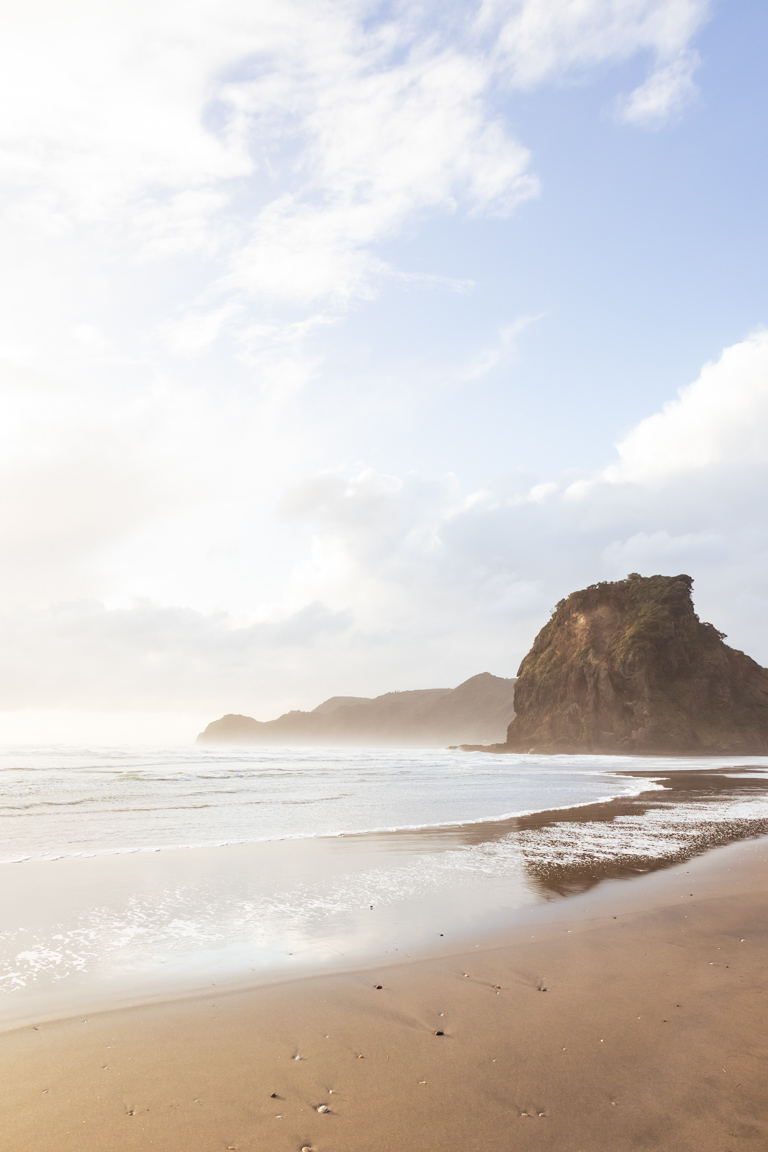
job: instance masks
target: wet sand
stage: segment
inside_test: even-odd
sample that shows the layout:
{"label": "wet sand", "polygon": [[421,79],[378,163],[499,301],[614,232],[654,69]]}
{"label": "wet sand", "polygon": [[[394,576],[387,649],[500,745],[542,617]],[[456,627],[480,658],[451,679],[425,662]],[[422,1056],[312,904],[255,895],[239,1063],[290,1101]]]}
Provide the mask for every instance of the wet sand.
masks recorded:
{"label": "wet sand", "polygon": [[223,994],[213,986],[205,996],[27,1027],[0,1036],[2,1148],[60,1152],[135,1152],[151,1149],[347,1152],[487,1152],[492,1149],[609,1152],[649,1149],[680,1152],[731,1152],[768,1147],[768,1005],[765,964],[768,941],[768,840],[762,838],[718,848],[696,859],[631,880],[610,880],[550,907],[548,917],[453,955]]}
{"label": "wet sand", "polygon": [[768,818],[763,814],[745,814],[728,821],[712,820],[712,811],[723,801],[764,797],[768,789],[768,769],[764,766],[731,765],[701,770],[667,768],[615,771],[617,776],[648,780],[650,790],[566,809],[544,810],[499,820],[388,833],[386,837],[404,842],[413,837],[422,847],[432,841],[444,843],[450,838],[462,845],[490,844],[521,833],[544,833],[555,827],[578,826],[601,825],[608,827],[626,816],[637,820],[655,812],[674,812],[684,805],[697,807],[696,832],[675,850],[647,854],[621,854],[621,832],[609,853],[600,858],[590,857],[582,862],[560,858],[556,850],[538,858],[533,854],[526,859],[526,878],[544,898],[584,892],[607,879],[627,878],[687,861],[713,848],[768,833]]}

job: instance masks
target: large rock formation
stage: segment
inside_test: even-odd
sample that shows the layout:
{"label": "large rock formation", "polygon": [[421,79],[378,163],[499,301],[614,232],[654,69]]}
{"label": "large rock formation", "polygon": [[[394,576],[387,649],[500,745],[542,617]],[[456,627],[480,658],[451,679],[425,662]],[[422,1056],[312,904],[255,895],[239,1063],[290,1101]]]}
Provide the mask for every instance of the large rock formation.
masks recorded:
{"label": "large rock formation", "polygon": [[334,745],[442,746],[462,742],[501,740],[514,713],[514,681],[482,672],[453,689],[430,689],[388,693],[376,698],[332,697],[310,712],[292,711],[272,721],[261,722],[246,716],[230,714],[209,724],[197,741],[203,744]]}
{"label": "large rock formation", "polygon": [[509,727],[506,741],[497,751],[511,751],[673,754],[768,754],[768,672],[749,657],[723,643],[724,634],[696,616],[691,597],[692,580],[688,575],[643,577],[633,573],[625,580],[595,584],[560,602],[520,666],[515,694],[516,717]]}

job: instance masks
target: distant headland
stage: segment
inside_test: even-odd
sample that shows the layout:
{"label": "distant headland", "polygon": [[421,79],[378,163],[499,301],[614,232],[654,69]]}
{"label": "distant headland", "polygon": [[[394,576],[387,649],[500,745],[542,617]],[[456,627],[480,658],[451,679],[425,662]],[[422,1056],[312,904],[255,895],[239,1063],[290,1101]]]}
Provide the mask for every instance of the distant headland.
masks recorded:
{"label": "distant headland", "polygon": [[724,634],[695,615],[691,596],[693,580],[689,575],[643,577],[633,572],[624,580],[594,584],[561,600],[520,665],[515,693],[516,716],[508,728],[506,741],[486,749],[499,752],[669,754],[768,754],[768,671],[742,652],[725,645]]}
{"label": "distant headland", "polygon": [[309,712],[291,711],[272,721],[261,722],[247,716],[229,714],[209,724],[196,740],[203,745],[237,744],[338,746],[343,745],[367,745],[439,747],[462,742],[488,742],[502,739],[514,714],[514,681],[482,672],[453,689],[441,688],[387,693],[375,698],[336,696],[325,701]]}

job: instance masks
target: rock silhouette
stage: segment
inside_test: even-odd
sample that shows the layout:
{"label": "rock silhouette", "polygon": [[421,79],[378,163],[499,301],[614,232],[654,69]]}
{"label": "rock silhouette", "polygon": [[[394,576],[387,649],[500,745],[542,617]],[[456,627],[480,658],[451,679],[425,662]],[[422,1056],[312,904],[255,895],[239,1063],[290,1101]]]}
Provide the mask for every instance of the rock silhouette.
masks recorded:
{"label": "rock silhouette", "polygon": [[395,746],[443,746],[464,741],[490,741],[503,739],[507,726],[514,715],[514,681],[482,672],[452,689],[442,688],[388,693],[375,698],[332,697],[310,712],[292,711],[272,721],[261,722],[246,716],[228,715],[211,723],[197,738],[201,744],[258,744],[349,745],[372,744]]}

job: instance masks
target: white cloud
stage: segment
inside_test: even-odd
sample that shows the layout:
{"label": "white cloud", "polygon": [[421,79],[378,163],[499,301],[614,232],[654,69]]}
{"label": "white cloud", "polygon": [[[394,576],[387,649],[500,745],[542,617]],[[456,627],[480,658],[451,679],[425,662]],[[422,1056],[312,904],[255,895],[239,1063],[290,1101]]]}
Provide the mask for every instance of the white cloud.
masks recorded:
{"label": "white cloud", "polygon": [[311,519],[314,527],[313,557],[297,567],[293,576],[305,599],[314,595],[337,608],[347,604],[361,630],[391,630],[394,643],[409,645],[411,637],[439,636],[451,653],[459,636],[473,659],[483,665],[494,657],[509,671],[503,652],[521,656],[533,637],[535,612],[543,624],[546,608],[575,586],[632,571],[689,570],[697,579],[697,594],[705,615],[720,623],[759,659],[768,660],[768,609],[754,610],[768,572],[768,529],[765,525],[763,494],[768,483],[768,334],[760,332],[731,347],[660,412],[640,422],[617,447],[617,459],[594,478],[564,491],[556,481],[524,485],[512,496],[493,489],[467,497],[452,477],[428,486],[415,477],[380,476],[369,470],[349,479],[329,473],[317,477],[296,494],[291,511]]}
{"label": "white cloud", "polygon": [[699,62],[698,54],[689,47],[692,38],[706,19],[709,8],[708,0],[532,0],[515,4],[505,0],[484,0],[481,9],[481,27],[497,29],[497,55],[505,61],[511,85],[528,89],[546,80],[579,77],[599,66],[625,60],[642,51],[651,55],[654,66],[645,82],[617,103],[619,119],[629,124],[645,127],[659,127],[681,111],[697,92],[692,78]]}
{"label": "white cloud", "polygon": [[665,530],[659,530],[654,532],[638,532],[621,541],[612,542],[603,550],[603,557],[611,573],[623,574],[632,571],[697,571],[702,567],[727,563],[730,555],[731,543],[726,533],[709,530],[685,533],[676,536]]}
{"label": "white cloud", "polygon": [[235,57],[257,47],[252,36],[238,37],[238,29],[232,26],[232,5],[223,5],[216,21],[206,7],[194,9],[172,2],[160,8],[141,0],[131,5],[74,0],[66,4],[32,0],[23,6],[6,7],[0,61],[2,175],[8,183],[20,186],[41,212],[63,220],[101,220],[113,217],[154,186],[160,189],[189,189],[249,172],[251,163],[238,140],[223,138],[205,129],[201,114],[211,94],[211,76]]}
{"label": "white cloud", "polygon": [[[489,78],[486,66],[456,51],[420,52],[404,44],[405,60],[393,65],[389,42],[377,48],[333,62],[333,75],[313,69],[298,88],[306,145],[299,170],[299,188],[272,200],[256,217],[249,241],[236,252],[225,286],[289,301],[344,306],[351,298],[368,296],[377,277],[389,270],[371,247],[398,234],[407,219],[426,210],[453,212],[461,202],[471,214],[506,215],[537,190],[536,179],[527,172],[528,154],[493,117],[485,99]],[[260,108],[265,88],[261,82],[254,86],[252,112]],[[292,118],[297,114],[296,101],[291,106]]]}
{"label": "white cloud", "polygon": [[707,16],[709,0],[483,0],[480,10],[480,28],[496,32],[497,50],[509,69],[509,80],[517,86],[529,88],[550,78],[558,79],[602,65],[627,59],[639,52],[650,52],[659,60],[672,60],[685,49]]}
{"label": "white cloud", "polygon": [[[718,361],[706,364],[697,380],[681,390],[678,398],[667,403],[661,411],[643,420],[617,445],[618,461],[605,469],[599,479],[610,484],[638,484],[656,486],[686,475],[692,475],[724,466],[734,469],[768,465],[768,332],[762,331],[724,350]],[[584,490],[584,484],[575,484],[570,490],[573,495]]]}
{"label": "white cloud", "polygon": [[518,336],[539,319],[543,318],[543,314],[531,316],[523,316],[510,323],[502,325],[499,329],[497,339],[478,353],[465,365],[456,372],[456,379],[470,381],[482,378],[510,356],[515,350]]}
{"label": "white cloud", "polygon": [[260,695],[274,699],[287,691],[292,680],[297,686],[305,681],[313,659],[313,649],[323,649],[331,638],[348,634],[352,622],[348,612],[335,613],[313,602],[281,620],[242,624],[227,613],[204,613],[143,602],[113,610],[98,601],[74,601],[36,610],[20,609],[0,615],[3,657],[0,661],[0,687],[6,711],[27,707],[151,711],[185,711],[216,702],[221,706],[253,705]]}
{"label": "white cloud", "polygon": [[[536,189],[525,149],[507,137],[485,101],[488,65],[468,52],[415,41],[406,21],[375,25],[366,3],[341,6],[296,0],[252,6],[240,0],[206,0],[194,9],[174,1],[159,8],[142,0],[129,7],[75,0],[63,5],[33,0],[10,15],[0,53],[0,172],[9,190],[16,186],[14,219],[56,233],[88,220],[120,226],[138,238],[142,257],[165,258],[178,253],[212,255],[223,248],[229,255],[229,273],[222,286],[258,293],[267,292],[298,301],[365,295],[381,266],[369,246],[396,233],[408,215],[425,209],[453,210],[461,200],[469,211],[505,213]],[[252,208],[223,215],[235,196],[241,198],[245,180]]]}
{"label": "white cloud", "polygon": [[619,103],[618,113],[620,120],[643,127],[657,128],[684,109],[696,95],[697,89],[692,77],[700,62],[698,54],[692,51],[682,52],[676,59],[657,68],[645,82]]}
{"label": "white cloud", "polygon": [[[310,706],[337,692],[372,694],[394,688],[456,683],[481,669],[511,676],[555,601],[576,587],[631,571],[688,571],[695,577],[697,609],[759,660],[768,661],[768,540],[763,497],[768,475],[768,335],[759,332],[727,350],[660,412],[641,422],[618,447],[617,459],[578,492],[563,496],[561,483],[520,481],[518,493],[497,487],[467,495],[451,475],[430,483],[415,475],[394,476],[372,470],[319,472],[295,486],[280,512],[293,547],[276,561],[277,538],[259,541],[243,572],[252,579],[268,553],[278,580],[255,614],[173,607],[149,600],[110,607],[95,600],[5,612],[0,620],[4,662],[0,663],[0,686],[7,707],[128,709],[137,713],[157,709],[217,713],[237,709],[266,718],[290,706]],[[207,566],[210,540],[203,532],[202,545],[180,554],[171,538],[168,564],[177,574],[190,565]],[[242,537],[246,502],[220,538],[231,547]],[[224,549],[224,563],[231,568],[234,556]]]}
{"label": "white cloud", "polygon": [[[92,0],[33,0],[6,11],[0,54],[0,165],[13,224],[63,237],[86,222],[127,257],[160,260],[184,255],[211,262],[203,274],[204,290],[282,300],[300,307],[342,308],[354,297],[368,297],[387,266],[376,248],[424,212],[506,215],[538,189],[525,146],[510,137],[494,108],[493,88],[501,78],[526,88],[650,51],[660,67],[626,105],[626,118],[646,122],[677,106],[685,92],[689,42],[707,13],[704,0],[489,0],[446,21],[435,4],[377,19],[365,0],[339,5],[308,0],[271,0],[255,6],[243,0],[203,0],[192,9],[179,1],[94,4]],[[219,315],[222,301],[209,298],[205,306]]]}

